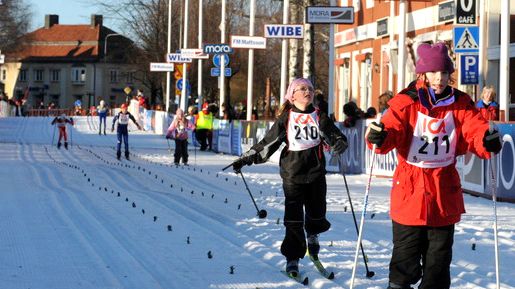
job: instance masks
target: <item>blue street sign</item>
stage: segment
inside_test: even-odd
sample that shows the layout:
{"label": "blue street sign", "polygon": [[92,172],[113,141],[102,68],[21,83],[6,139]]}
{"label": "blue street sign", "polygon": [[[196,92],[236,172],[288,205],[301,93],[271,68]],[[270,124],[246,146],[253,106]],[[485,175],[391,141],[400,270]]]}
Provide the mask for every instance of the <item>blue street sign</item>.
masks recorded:
{"label": "blue street sign", "polygon": [[226,54],[215,54],[213,57],[213,65],[216,67],[220,67],[221,65],[221,58],[219,58],[223,55],[225,62],[225,66],[227,67],[230,61],[230,59],[228,55]]}
{"label": "blue street sign", "polygon": [[[183,79],[181,78],[179,79],[178,79],[176,83],[176,87],[178,90],[182,90]],[[189,94],[191,90],[191,86],[189,82],[190,81],[186,81],[186,93]]]}
{"label": "blue street sign", "polygon": [[453,28],[453,32],[454,48],[455,53],[479,53],[479,26],[459,26]]}
{"label": "blue street sign", "polygon": [[[220,74],[221,69],[218,67],[214,67],[216,68],[211,68],[211,76],[217,77],[221,75]],[[225,70],[225,75],[226,77],[230,77],[232,74],[232,69],[226,67]]]}
{"label": "blue street sign", "polygon": [[479,82],[479,74],[478,67],[479,59],[478,55],[460,55],[460,81],[462,85],[477,85]]}

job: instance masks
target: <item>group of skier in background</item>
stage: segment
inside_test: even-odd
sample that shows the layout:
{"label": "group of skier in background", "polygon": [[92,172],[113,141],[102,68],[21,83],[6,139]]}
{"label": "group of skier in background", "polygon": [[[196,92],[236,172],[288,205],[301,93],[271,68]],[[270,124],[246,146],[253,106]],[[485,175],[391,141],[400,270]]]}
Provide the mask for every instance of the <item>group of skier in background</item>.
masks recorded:
{"label": "group of skier in background", "polygon": [[[388,109],[375,121],[368,126],[365,135],[366,145],[376,154],[384,154],[396,149],[398,162],[392,181],[390,208],[392,223],[393,249],[389,267],[389,278],[388,289],[408,289],[420,281],[418,289],[448,289],[451,284],[450,268],[455,226],[465,211],[460,179],[455,166],[457,157],[470,152],[485,160],[500,152],[502,145],[499,133],[488,120],[497,117],[496,104],[491,90],[485,92],[481,102],[476,106],[469,95],[451,86],[455,81],[452,75],[455,68],[444,43],[431,44],[422,44],[417,48],[416,79],[388,101]],[[347,138],[335,125],[332,119],[314,104],[314,87],[309,79],[299,78],[292,81],[287,88],[285,99],[274,123],[263,139],[232,163],[233,170],[240,174],[243,167],[266,162],[283,144],[279,163],[285,200],[284,217],[285,234],[280,250],[286,260],[286,272],[292,279],[308,281],[300,278],[299,261],[307,252],[313,262],[319,262],[318,255],[320,249],[319,235],[329,229],[331,224],[326,217],[326,163],[323,152],[330,148],[334,154],[341,155],[348,147]],[[186,116],[182,109],[178,109],[166,133],[166,138],[175,140],[174,164],[188,164],[188,131],[194,132],[202,150],[211,149],[210,132],[214,118],[206,102],[198,114],[192,108]],[[121,158],[121,142],[125,144],[125,157],[129,160],[128,135],[128,124],[130,119],[140,130],[141,126],[123,103],[114,117],[111,132],[117,123],[117,159]],[[64,138],[64,147],[68,148],[66,124],[74,124],[73,119],[62,115],[52,121],[59,129],[58,149]],[[108,107],[101,101],[98,110],[100,120],[99,134],[105,133]]]}

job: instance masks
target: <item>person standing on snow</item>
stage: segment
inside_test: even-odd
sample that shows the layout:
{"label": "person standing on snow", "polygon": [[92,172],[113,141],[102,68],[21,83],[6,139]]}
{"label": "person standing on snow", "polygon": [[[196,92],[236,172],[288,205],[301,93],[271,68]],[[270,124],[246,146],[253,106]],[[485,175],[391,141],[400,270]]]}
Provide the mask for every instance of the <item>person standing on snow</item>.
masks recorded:
{"label": "person standing on snow", "polygon": [[376,153],[385,154],[393,149],[397,150],[398,164],[394,174],[391,194],[390,215],[392,219],[393,239],[393,249],[389,269],[389,289],[407,289],[422,279],[418,289],[448,289],[451,283],[450,270],[455,225],[465,211],[460,179],[456,167],[456,157],[469,151],[484,159],[490,158],[492,153],[498,153],[502,147],[498,131],[489,132],[489,124],[480,114],[469,95],[450,86],[455,81],[451,76],[455,69],[444,43],[428,44],[423,43],[417,49],[418,59],[416,63],[417,80],[413,82],[389,101],[389,109],[383,116],[381,122],[370,123],[365,136],[369,148],[376,147]]}
{"label": "person standing on snow", "polygon": [[65,149],[68,149],[67,135],[66,126],[67,123],[71,124],[73,127],[74,123],[73,118],[67,118],[66,114],[62,114],[59,116],[54,118],[52,122],[51,121],[51,125],[57,125],[59,132],[59,136],[57,146],[59,150],[61,146],[61,141],[64,137],[64,145]]}
{"label": "person standing on snow", "polygon": [[129,118],[137,126],[140,131],[142,129],[132,114],[127,111],[127,104],[123,103],[121,106],[121,111],[114,117],[112,125],[112,132],[114,132],[114,127],[117,122],[117,159],[119,160],[121,156],[121,148],[122,138],[125,146],[125,156],[127,160],[129,160],[129,156],[128,133],[128,128]]}
{"label": "person standing on snow", "polygon": [[97,107],[97,111],[99,118],[99,135],[101,135],[102,129],[102,122],[104,125],[104,129],[103,131],[105,136],[106,134],[106,118],[109,110],[104,100],[101,100],[99,106]]}
{"label": "person standing on snow", "polygon": [[[327,188],[325,174],[324,142],[331,146],[334,152],[340,154],[344,152],[348,146],[347,139],[328,116],[313,105],[314,91],[312,83],[308,79],[298,78],[290,83],[285,96],[286,100],[279,112],[277,119],[264,138],[232,164],[235,172],[240,173],[242,166],[263,163],[279,148],[283,142],[287,144],[281,152],[280,161],[280,174],[283,181],[283,189],[285,197],[284,225],[287,229],[281,247],[281,252],[287,259],[286,271],[290,276],[297,277],[299,273],[298,263],[300,258],[304,258],[307,248],[312,259],[318,260],[319,245],[318,234],[326,231],[332,226],[326,218],[326,196]],[[307,233],[307,246],[305,233]]]}
{"label": "person standing on snow", "polygon": [[212,148],[211,141],[211,133],[213,125],[213,114],[209,110],[209,105],[206,101],[202,106],[202,110],[198,114],[196,121],[196,137],[200,144],[200,151],[204,151],[209,148],[210,149]]}
{"label": "person standing on snow", "polygon": [[187,166],[188,160],[188,130],[192,131],[195,127],[194,124],[187,119],[182,109],[178,108],[176,112],[176,116],[170,125],[167,131],[166,138],[168,139],[173,138],[175,141],[174,165],[179,165],[180,158],[182,158],[183,164]]}

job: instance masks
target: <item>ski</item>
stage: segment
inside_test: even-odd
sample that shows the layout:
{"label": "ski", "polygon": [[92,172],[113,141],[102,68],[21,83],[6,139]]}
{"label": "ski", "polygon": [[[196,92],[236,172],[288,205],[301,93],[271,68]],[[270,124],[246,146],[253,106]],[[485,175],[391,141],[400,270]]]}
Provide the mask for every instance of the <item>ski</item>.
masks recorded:
{"label": "ski", "polygon": [[286,271],[282,270],[281,272],[291,279],[292,279],[299,283],[307,286],[309,284],[309,280],[308,277],[304,277],[300,272],[295,276],[292,274],[287,273]]}
{"label": "ski", "polygon": [[334,279],[334,272],[331,272],[327,270],[318,258],[317,256],[313,256],[309,255],[310,260],[311,260],[321,275],[330,280]]}

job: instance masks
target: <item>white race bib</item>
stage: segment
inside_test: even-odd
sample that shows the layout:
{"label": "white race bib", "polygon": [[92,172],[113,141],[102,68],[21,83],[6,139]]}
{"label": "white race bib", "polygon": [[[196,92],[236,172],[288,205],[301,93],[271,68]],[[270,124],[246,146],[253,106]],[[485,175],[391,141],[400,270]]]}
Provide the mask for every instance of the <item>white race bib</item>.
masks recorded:
{"label": "white race bib", "polygon": [[309,113],[302,113],[294,112],[290,111],[289,116],[287,132],[288,139],[289,145],[289,150],[294,151],[299,151],[311,148],[319,145],[321,141],[320,137],[318,120],[318,116],[316,111]]}
{"label": "white race bib", "polygon": [[119,124],[127,125],[129,121],[129,114],[125,114],[121,113],[119,116]]}
{"label": "white race bib", "polygon": [[457,138],[456,134],[454,118],[452,112],[447,112],[443,119],[432,118],[420,112],[418,112],[416,125],[414,131],[407,162],[418,167],[425,168],[433,168],[444,167],[454,163]]}

